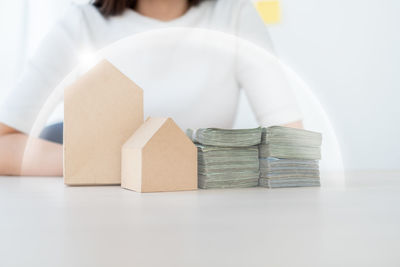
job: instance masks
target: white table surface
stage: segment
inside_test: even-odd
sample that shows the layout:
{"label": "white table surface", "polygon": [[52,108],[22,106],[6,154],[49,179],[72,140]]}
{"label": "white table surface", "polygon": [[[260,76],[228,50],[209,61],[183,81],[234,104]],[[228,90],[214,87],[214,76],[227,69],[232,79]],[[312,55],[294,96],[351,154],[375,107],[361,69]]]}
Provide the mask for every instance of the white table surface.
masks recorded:
{"label": "white table surface", "polygon": [[400,172],[360,172],[347,174],[345,188],[324,187],[320,188],[268,189],[261,188],[222,190],[204,190],[188,192],[144,194],[137,193],[116,187],[66,187],[61,178],[30,178],[0,177],[0,266],[55,266],[141,266],[231,266],[364,266],[400,266]]}

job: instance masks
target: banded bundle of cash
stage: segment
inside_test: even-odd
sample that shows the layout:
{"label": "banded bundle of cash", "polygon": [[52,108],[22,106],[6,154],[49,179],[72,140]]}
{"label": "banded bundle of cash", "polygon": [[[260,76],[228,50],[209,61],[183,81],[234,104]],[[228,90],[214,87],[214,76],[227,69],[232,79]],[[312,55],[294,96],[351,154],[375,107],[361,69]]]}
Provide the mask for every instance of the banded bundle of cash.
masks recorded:
{"label": "banded bundle of cash", "polygon": [[229,130],[225,129],[207,128],[208,129],[188,130],[187,135],[192,138],[198,149],[198,181],[199,187],[204,189],[211,188],[234,188],[253,187],[258,185],[259,175],[259,171],[258,146],[261,140],[262,128],[251,129]]}
{"label": "banded bundle of cash", "polygon": [[298,129],[276,126],[273,127],[265,128],[263,130],[261,143],[259,147],[260,167],[260,176],[259,185],[265,187],[273,188],[280,187],[320,186],[319,165],[318,161],[321,157],[321,151],[322,135],[319,133]]}
{"label": "banded bundle of cash", "polygon": [[192,130],[192,141],[205,145],[224,147],[246,147],[260,144],[262,132],[262,128],[258,128],[250,129],[229,129],[207,128],[202,128],[195,131]]}

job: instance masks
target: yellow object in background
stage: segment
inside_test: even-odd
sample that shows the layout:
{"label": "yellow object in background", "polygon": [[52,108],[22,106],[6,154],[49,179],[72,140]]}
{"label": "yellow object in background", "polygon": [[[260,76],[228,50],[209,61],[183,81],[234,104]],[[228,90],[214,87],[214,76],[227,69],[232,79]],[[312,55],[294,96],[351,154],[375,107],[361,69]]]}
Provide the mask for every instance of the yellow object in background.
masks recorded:
{"label": "yellow object in background", "polygon": [[255,4],[256,8],[263,20],[266,24],[270,24],[279,23],[281,20],[281,14],[280,5],[279,1],[275,0],[271,1],[259,1],[255,2]]}

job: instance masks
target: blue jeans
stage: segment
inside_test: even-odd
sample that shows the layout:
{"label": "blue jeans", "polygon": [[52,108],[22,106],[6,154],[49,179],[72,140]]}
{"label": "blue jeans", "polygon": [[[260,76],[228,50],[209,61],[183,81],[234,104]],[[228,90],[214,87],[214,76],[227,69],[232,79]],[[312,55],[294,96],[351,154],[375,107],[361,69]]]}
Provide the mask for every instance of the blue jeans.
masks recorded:
{"label": "blue jeans", "polygon": [[63,142],[63,123],[61,122],[62,123],[58,123],[45,127],[41,133],[39,137],[39,138],[52,142],[60,144],[64,143]]}

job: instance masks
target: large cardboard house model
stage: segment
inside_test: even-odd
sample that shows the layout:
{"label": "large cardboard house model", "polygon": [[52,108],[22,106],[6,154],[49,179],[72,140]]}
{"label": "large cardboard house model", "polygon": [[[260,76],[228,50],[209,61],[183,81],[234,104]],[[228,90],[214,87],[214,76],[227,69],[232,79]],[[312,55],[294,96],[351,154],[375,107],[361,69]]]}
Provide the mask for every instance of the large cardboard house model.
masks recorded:
{"label": "large cardboard house model", "polygon": [[143,90],[110,63],[105,60],[98,64],[65,90],[64,100],[64,183],[70,185],[117,185],[121,183],[121,147],[143,122]]}
{"label": "large cardboard house model", "polygon": [[140,192],[156,192],[169,191],[192,190],[197,189],[197,149],[193,143],[171,118],[148,118],[144,123],[129,139],[124,145],[122,149],[122,187],[128,189]]}

